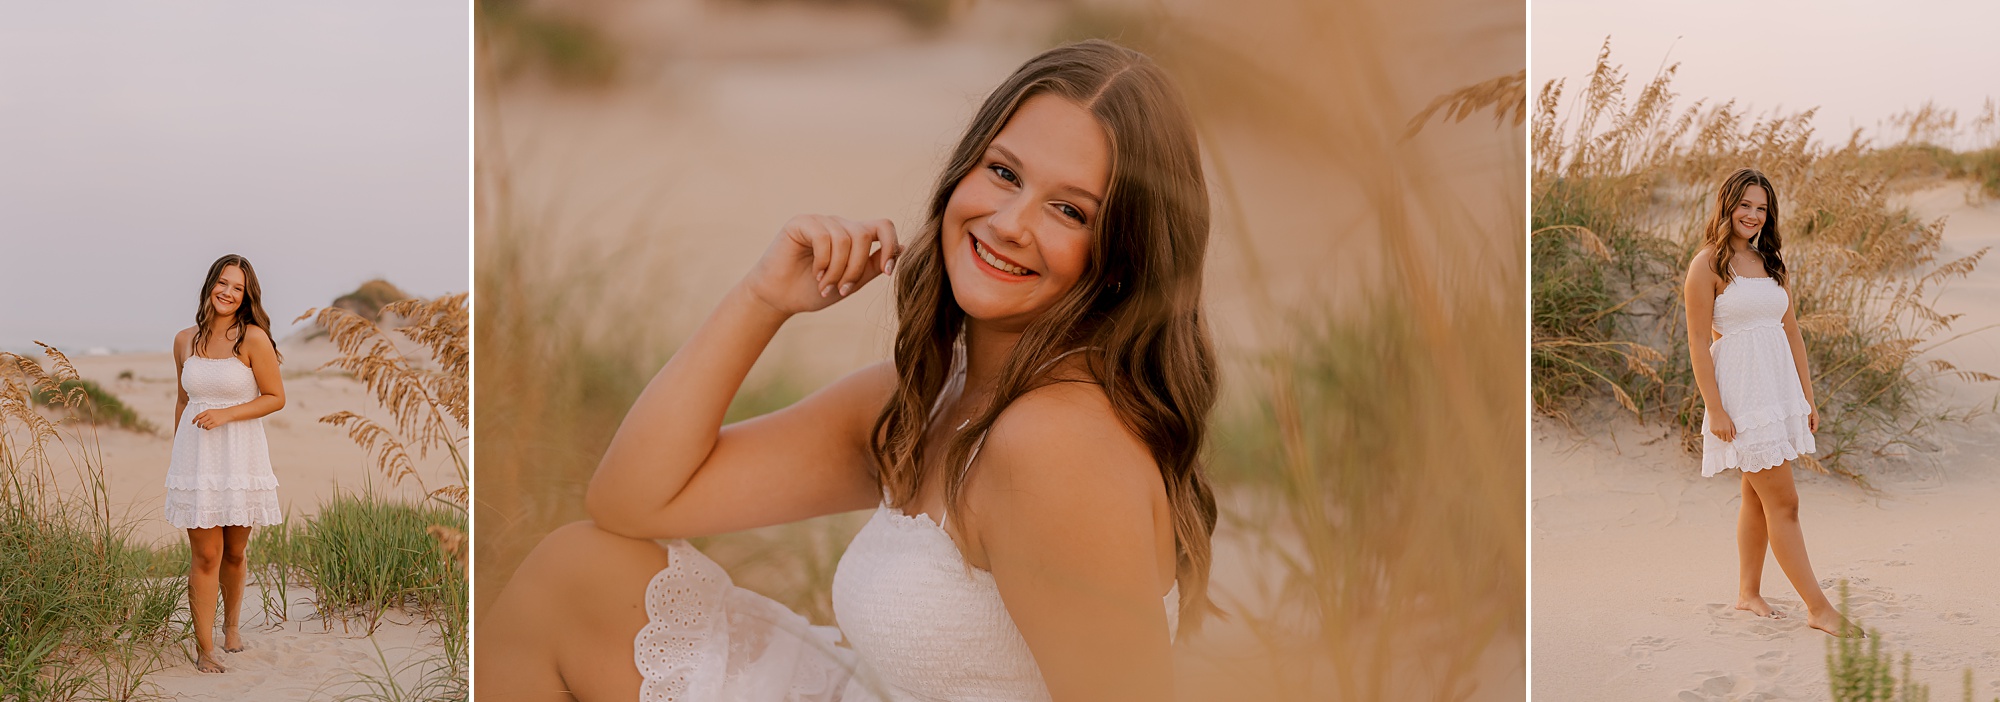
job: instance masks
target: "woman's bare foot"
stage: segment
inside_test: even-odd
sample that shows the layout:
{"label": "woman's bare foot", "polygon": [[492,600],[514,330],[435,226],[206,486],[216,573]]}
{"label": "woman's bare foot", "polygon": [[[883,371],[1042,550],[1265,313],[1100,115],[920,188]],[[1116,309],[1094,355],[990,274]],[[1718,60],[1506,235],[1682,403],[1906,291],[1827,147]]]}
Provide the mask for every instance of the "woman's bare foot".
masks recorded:
{"label": "woman's bare foot", "polygon": [[1809,613],[1807,622],[1810,627],[1838,637],[1847,638],[1866,638],[1866,634],[1858,627],[1849,622],[1839,611],[1830,608],[1821,612],[1815,613]]}
{"label": "woman's bare foot", "polygon": [[236,653],[244,651],[246,647],[241,638],[239,630],[234,627],[224,627],[225,639],[223,650],[232,653]]}
{"label": "woman's bare foot", "polygon": [[196,665],[198,671],[205,673],[223,673],[227,671],[220,663],[216,661],[208,654],[204,653],[199,656]]}
{"label": "woman's bare foot", "polygon": [[1748,611],[1760,617],[1777,618],[1782,618],[1760,595],[1739,596],[1735,609]]}

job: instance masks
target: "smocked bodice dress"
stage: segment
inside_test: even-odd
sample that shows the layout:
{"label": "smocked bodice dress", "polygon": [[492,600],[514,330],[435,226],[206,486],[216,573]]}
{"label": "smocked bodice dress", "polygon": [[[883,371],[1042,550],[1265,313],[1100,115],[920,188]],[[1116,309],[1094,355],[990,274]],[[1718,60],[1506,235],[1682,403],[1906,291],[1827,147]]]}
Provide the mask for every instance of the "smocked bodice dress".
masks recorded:
{"label": "smocked bodice dress", "polygon": [[[814,626],[781,604],[732,584],[723,569],[684,541],[669,542],[670,565],[650,581],[645,598],[649,622],[635,638],[635,661],[645,679],[639,698],[644,702],[695,700],[853,702],[965,701],[1030,702],[1050,699],[1039,668],[1006,609],[992,575],[967,563],[943,525],[924,515],[908,516],[890,505],[886,495],[837,563],[831,598],[839,628]],[[1176,583],[1163,598],[1171,638],[1178,628],[1179,591]],[[963,385],[963,349],[959,349],[952,379],[940,398],[955,394]]]}
{"label": "smocked bodice dress", "polygon": [[189,397],[173,436],[173,448],[165,482],[167,492],[163,514],[172,526],[183,528],[274,525],[282,521],[282,510],[275,491],[279,484],[273,473],[261,418],[233,421],[205,430],[193,424],[193,418],[205,410],[226,408],[252,401],[260,395],[252,370],[236,358],[213,359],[191,354],[183,363],[179,383]]}
{"label": "smocked bodice dress", "polygon": [[1808,419],[1813,410],[1802,389],[1790,342],[1782,320],[1791,303],[1786,289],[1771,278],[1738,276],[1714,300],[1713,329],[1722,335],[1709,345],[1721,403],[1736,428],[1735,440],[1725,442],[1710,433],[1707,415],[1703,421],[1703,476],[1711,476],[1731,468],[1751,473],[1774,467],[1816,450]]}

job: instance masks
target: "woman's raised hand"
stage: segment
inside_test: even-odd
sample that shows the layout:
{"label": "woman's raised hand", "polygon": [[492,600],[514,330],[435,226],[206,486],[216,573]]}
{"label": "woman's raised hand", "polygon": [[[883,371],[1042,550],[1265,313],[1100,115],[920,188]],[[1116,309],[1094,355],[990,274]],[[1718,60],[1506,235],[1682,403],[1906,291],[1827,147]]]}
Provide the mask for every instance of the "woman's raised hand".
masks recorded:
{"label": "woman's raised hand", "polygon": [[891,273],[900,249],[892,221],[885,219],[857,221],[835,216],[799,215],[786,222],[765,254],[753,267],[744,282],[756,298],[780,313],[791,314],[820,310],[848,296],[878,276]]}

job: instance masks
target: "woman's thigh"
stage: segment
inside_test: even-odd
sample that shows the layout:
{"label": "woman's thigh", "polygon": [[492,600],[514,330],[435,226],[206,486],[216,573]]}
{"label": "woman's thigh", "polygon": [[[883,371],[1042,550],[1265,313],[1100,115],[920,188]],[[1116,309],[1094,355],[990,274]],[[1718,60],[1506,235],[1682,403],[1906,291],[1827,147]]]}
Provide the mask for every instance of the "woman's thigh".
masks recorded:
{"label": "woman's thigh", "polygon": [[647,585],[668,563],[668,552],[656,542],[614,535],[584,521],[560,527],[544,538],[518,568],[494,605],[480,620],[480,692],[503,699],[562,699],[568,694],[583,702],[636,700],[642,679],[634,662],[634,639],[647,622],[644,598]]}

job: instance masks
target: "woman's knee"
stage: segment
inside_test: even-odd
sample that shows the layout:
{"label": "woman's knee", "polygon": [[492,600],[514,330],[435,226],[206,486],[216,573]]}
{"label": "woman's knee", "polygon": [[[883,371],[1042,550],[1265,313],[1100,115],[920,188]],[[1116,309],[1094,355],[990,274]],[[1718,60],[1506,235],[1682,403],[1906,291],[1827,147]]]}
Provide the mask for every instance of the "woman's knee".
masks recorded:
{"label": "woman's knee", "polygon": [[668,552],[655,541],[626,537],[606,531],[589,521],[579,521],[563,525],[547,534],[531,551],[515,574],[516,579],[527,577],[548,581],[552,580],[574,588],[586,587],[591,584],[619,580],[620,575],[649,574],[665,568],[668,562]]}
{"label": "woman's knee", "polygon": [[1798,496],[1795,491],[1772,491],[1776,494],[1760,494],[1759,498],[1767,519],[1771,521],[1794,521],[1798,520],[1799,506]]}
{"label": "woman's knee", "polygon": [[244,568],[247,560],[247,547],[243,544],[230,544],[221,549],[221,565],[230,568]]}
{"label": "woman's knee", "polygon": [[212,574],[218,572],[222,562],[223,550],[220,543],[193,543],[190,549],[191,565],[198,573]]}

